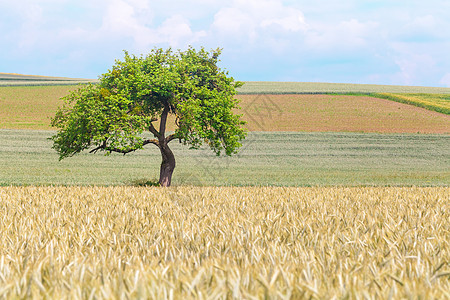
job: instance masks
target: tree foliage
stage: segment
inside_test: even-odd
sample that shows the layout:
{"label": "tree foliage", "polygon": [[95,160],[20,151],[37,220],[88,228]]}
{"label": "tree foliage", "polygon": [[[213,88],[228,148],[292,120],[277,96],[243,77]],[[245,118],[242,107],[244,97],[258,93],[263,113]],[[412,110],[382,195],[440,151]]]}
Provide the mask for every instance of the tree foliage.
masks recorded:
{"label": "tree foliage", "polygon": [[[193,47],[183,51],[155,49],[148,55],[135,56],[125,52],[124,60],[117,60],[114,66],[99,78],[99,84],[82,86],[65,97],[65,104],[57,112],[51,123],[60,130],[52,137],[53,147],[59,154],[61,159],[74,155],[84,150],[128,153],[139,149],[148,144],[155,144],[161,149],[174,139],[197,149],[205,143],[219,156],[223,151],[228,155],[234,154],[241,145],[240,141],[245,138],[244,123],[234,111],[238,108],[238,102],[235,98],[236,88],[242,85],[217,66],[220,49],[209,52],[203,48],[197,51]],[[167,116],[173,114],[176,120],[176,131],[166,136]],[[143,131],[150,131],[155,138],[147,139],[143,137]],[[155,124],[159,120],[159,129]]]}

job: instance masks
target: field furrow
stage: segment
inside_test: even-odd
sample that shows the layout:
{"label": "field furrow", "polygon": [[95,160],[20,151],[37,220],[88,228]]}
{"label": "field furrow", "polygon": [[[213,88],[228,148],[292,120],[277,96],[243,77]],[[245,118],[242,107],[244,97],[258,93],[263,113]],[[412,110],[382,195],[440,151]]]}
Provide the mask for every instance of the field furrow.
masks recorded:
{"label": "field furrow", "polygon": [[[423,186],[444,185],[448,186],[450,182],[450,135],[399,134],[335,133],[263,132],[250,132],[238,154],[231,157],[218,157],[207,148],[192,150],[176,141],[171,143],[177,162],[173,180],[174,185],[280,185],[284,186],[349,185],[418,185]],[[149,180],[158,178],[161,156],[157,147],[149,145],[142,150],[125,155],[117,154],[106,156],[100,153],[92,154],[85,152],[77,156],[58,161],[58,156],[49,139],[52,131],[0,130],[0,185],[46,185],[51,184],[62,185],[127,185],[136,183],[143,179]]]}
{"label": "field furrow", "polygon": [[[450,133],[450,115],[429,110],[411,105],[363,95],[308,95],[304,94],[284,95],[265,94],[263,95],[237,95],[242,109],[238,113],[243,114],[243,119],[249,123],[245,126],[251,131],[289,131],[312,132],[367,132],[390,133]],[[64,103],[59,99],[67,94],[77,86],[39,86],[37,87],[0,87],[0,129],[51,129],[50,120],[55,115],[57,108]],[[447,109],[447,98],[441,95],[441,98],[435,98],[440,101],[439,105]],[[175,130],[174,118],[170,118],[169,130]]]}

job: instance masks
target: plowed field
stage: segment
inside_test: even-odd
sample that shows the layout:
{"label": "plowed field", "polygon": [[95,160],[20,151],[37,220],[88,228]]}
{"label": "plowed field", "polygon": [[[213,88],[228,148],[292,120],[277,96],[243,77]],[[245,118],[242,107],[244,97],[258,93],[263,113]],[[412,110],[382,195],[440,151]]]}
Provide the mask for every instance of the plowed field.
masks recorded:
{"label": "plowed field", "polygon": [[[334,95],[316,95],[294,94],[292,95],[237,95],[241,102],[243,118],[248,122],[247,127],[250,131],[292,131],[315,132],[369,132],[392,133],[450,133],[450,116],[409,105],[387,100],[364,96]],[[42,86],[38,87],[0,87],[0,129],[50,129],[50,119],[55,113],[58,106],[62,105],[61,97],[69,93],[75,86]],[[175,130],[173,126],[169,126],[169,130]]]}
{"label": "plowed field", "polygon": [[244,115],[243,119],[248,122],[247,126],[250,131],[294,131],[317,132],[368,132],[391,133],[450,133],[450,116],[410,105],[395,102],[388,100],[364,96],[334,95],[238,95]]}

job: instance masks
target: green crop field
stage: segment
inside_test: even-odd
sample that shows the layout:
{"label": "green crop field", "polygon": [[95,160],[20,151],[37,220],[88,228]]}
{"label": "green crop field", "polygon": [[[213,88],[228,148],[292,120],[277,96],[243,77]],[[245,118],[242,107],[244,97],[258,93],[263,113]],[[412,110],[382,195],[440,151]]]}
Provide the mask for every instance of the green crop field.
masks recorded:
{"label": "green crop field", "polygon": [[[268,185],[283,186],[336,185],[354,186],[365,185],[417,185],[422,186],[447,185],[450,181],[450,147],[450,135],[327,133],[313,133],[278,132],[274,133],[250,133],[239,154],[233,157],[217,157],[209,150],[190,150],[174,141],[172,145],[178,164],[173,177],[174,185]],[[130,185],[144,179],[157,179],[161,157],[156,147],[147,147],[143,150],[126,155],[82,154],[59,162],[56,152],[51,149],[51,143],[47,138],[53,133],[47,131],[0,130],[0,185],[46,185],[50,184],[77,185]]]}
{"label": "green crop field", "polygon": [[42,76],[32,75],[13,74],[7,73],[0,73],[0,87],[5,86],[44,86],[67,85],[72,85],[90,83],[95,83],[97,80],[59,77]]}
{"label": "green crop field", "polygon": [[[434,87],[406,86],[387,85],[365,84],[332,83],[312,82],[280,82],[258,81],[246,81],[243,87],[238,89],[239,94],[322,94],[331,93],[344,94],[351,93],[360,94],[383,93],[415,93],[438,94],[450,94],[450,88]],[[56,77],[0,73],[0,86],[37,86],[72,85],[87,83],[94,83],[99,82],[95,79],[82,79],[76,78]]]}
{"label": "green crop field", "polygon": [[413,93],[405,93],[401,94],[387,93],[376,93],[371,96],[390,100],[402,103],[410,104],[416,106],[439,112],[445,114],[450,115],[450,94],[435,94]]}
{"label": "green crop field", "polygon": [[[177,160],[174,183],[178,185],[289,185],[446,185],[450,182],[448,169],[449,161],[449,122],[448,115],[410,109],[408,104],[402,107],[372,100],[365,96],[331,95],[276,95],[260,97],[256,95],[239,95],[250,131],[273,131],[273,133],[251,133],[239,155],[231,158],[217,158],[207,151],[191,151],[174,144]],[[3,167],[0,176],[0,185],[57,184],[98,184],[102,185],[131,184],[157,177],[160,161],[159,152],[151,148],[126,156],[109,156],[83,154],[61,162],[57,161],[56,155],[47,139],[52,132],[39,131],[1,130],[0,161]],[[0,87],[0,128],[33,129],[50,129],[49,122],[57,107],[62,104],[60,98],[76,86],[17,86],[13,87]],[[321,84],[265,83],[252,90],[263,92],[271,85],[297,94],[306,93],[312,89],[318,92],[327,92]],[[415,132],[444,133],[440,135],[336,133],[304,133],[307,131],[335,131],[409,133]],[[368,85],[348,85],[330,84],[327,91],[340,92],[363,92],[360,88]],[[448,102],[447,94],[433,95],[439,105],[446,106]],[[383,86],[371,86],[370,92],[381,92]],[[400,87],[390,87],[387,92],[398,92]],[[403,87],[405,91],[413,92],[416,87]],[[430,89],[426,90],[445,93],[446,89]],[[429,100],[430,96],[422,94],[420,99]],[[300,133],[277,132],[283,130],[304,132]],[[256,83],[248,83],[247,88]]]}

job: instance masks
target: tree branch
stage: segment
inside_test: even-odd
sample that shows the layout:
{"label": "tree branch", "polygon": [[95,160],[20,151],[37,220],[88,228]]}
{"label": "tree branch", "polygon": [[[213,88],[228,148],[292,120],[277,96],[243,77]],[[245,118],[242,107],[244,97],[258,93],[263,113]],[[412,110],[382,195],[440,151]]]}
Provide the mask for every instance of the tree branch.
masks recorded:
{"label": "tree branch", "polygon": [[155,119],[151,121],[150,125],[149,130],[155,137],[160,138],[161,136],[160,132],[157,131],[152,122],[157,120]]}
{"label": "tree branch", "polygon": [[173,134],[169,135],[166,139],[167,143],[168,143],[177,138],[177,135],[176,134]]}
{"label": "tree branch", "polygon": [[143,146],[144,146],[151,143],[159,147],[159,141],[155,139],[151,139],[144,141]]}
{"label": "tree branch", "polygon": [[99,146],[95,148],[88,152],[91,153],[96,153],[98,150],[103,149],[104,149],[103,146]]}
{"label": "tree branch", "polygon": [[[120,153],[125,155],[125,154],[138,150],[138,148],[133,148],[125,150],[117,148],[107,147],[106,144],[106,140],[103,144],[89,151],[89,153],[95,153],[99,150],[103,150],[107,151]],[[143,146],[147,145],[148,144],[153,144],[159,147],[159,141],[155,139],[148,139],[150,140],[146,140],[143,142]]]}
{"label": "tree branch", "polygon": [[88,152],[90,153],[95,153],[99,150],[101,149],[105,149],[106,147],[107,140],[106,138],[103,142],[103,144],[94,149],[90,151]]}
{"label": "tree branch", "polygon": [[160,139],[165,137],[165,134],[167,119],[170,108],[168,103],[165,99],[164,101],[164,109],[161,115],[160,126],[160,130],[159,132],[160,136],[159,137]]}

